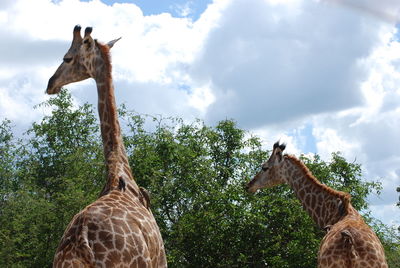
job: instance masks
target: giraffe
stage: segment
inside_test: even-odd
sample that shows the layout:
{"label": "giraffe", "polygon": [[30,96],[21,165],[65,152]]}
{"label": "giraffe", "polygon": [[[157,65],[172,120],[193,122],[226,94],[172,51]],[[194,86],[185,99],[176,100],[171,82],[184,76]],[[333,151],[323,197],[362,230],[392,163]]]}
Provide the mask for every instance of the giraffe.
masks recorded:
{"label": "giraffe", "polygon": [[318,267],[322,268],[343,267],[357,267],[361,268],[384,267],[388,267],[386,262],[383,248],[377,236],[364,221],[361,215],[355,210],[351,204],[349,194],[335,190],[319,182],[302,162],[295,157],[290,155],[282,154],[286,145],[275,142],[270,158],[266,162],[262,164],[261,171],[257,173],[253,179],[246,185],[246,190],[250,193],[254,193],[261,188],[268,188],[285,183],[291,187],[304,208],[319,227],[326,230],[327,233],[321,242],[318,255]]}
{"label": "giraffe", "polygon": [[147,192],[138,186],[134,179],[128,160],[123,142],[117,113],[111,72],[110,49],[119,39],[113,40],[106,44],[102,44],[91,38],[92,27],[86,27],[83,39],[81,33],[81,27],[78,25],[74,27],[71,47],[64,56],[63,61],[54,74],[49,80],[46,92],[51,95],[60,92],[62,86],[89,78],[93,78],[96,82],[98,94],[98,109],[105,162],[107,170],[107,181],[98,199],[74,216],[66,229],[56,252],[53,263],[53,267],[166,267],[167,265],[163,241],[158,227],[149,206],[149,200]]}

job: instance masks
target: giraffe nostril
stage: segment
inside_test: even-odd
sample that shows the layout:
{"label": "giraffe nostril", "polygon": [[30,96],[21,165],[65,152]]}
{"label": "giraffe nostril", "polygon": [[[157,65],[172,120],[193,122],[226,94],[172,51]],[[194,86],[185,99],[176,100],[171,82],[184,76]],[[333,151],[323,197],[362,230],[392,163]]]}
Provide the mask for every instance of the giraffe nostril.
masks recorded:
{"label": "giraffe nostril", "polygon": [[250,193],[253,191],[250,190],[251,184],[252,183],[248,183],[244,185],[244,188],[246,192]]}

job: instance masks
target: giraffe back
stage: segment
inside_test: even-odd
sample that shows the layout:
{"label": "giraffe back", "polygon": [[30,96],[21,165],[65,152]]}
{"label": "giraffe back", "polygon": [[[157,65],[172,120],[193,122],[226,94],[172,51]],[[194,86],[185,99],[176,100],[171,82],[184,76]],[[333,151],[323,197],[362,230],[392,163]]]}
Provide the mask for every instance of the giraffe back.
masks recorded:
{"label": "giraffe back", "polygon": [[350,207],[351,211],[349,214],[340,221],[328,228],[327,233],[321,243],[318,256],[318,267],[321,268],[329,267],[358,268],[370,268],[374,267],[379,268],[388,268],[385,258],[384,250],[378,238],[371,228],[366,224],[362,218],[354,208]]}
{"label": "giraffe back", "polygon": [[66,230],[59,246],[54,260],[53,267],[166,267],[166,262],[164,248],[158,227],[150,210],[144,206],[139,198],[132,198],[120,191],[114,190],[88,206],[75,216]]}

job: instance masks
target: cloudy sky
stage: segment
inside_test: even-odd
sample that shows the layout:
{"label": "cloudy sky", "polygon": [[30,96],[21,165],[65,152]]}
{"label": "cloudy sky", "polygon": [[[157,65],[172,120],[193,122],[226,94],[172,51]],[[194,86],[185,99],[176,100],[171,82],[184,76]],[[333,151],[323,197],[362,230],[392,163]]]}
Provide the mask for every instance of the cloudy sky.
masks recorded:
{"label": "cloudy sky", "polygon": [[[32,122],[39,120],[47,111],[32,108],[48,98],[44,93],[49,78],[54,72],[70,44],[74,25],[94,26],[92,36],[103,42],[122,37],[112,50],[114,79],[117,101],[140,113],[180,116],[187,120],[202,118],[209,125],[226,118],[234,118],[241,127],[261,137],[267,149],[278,139],[288,142],[288,153],[318,153],[327,161],[332,152],[341,151],[348,161],[355,160],[363,166],[366,180],[381,180],[383,187],[382,196],[369,196],[373,215],[388,224],[400,225],[400,209],[395,206],[398,196],[395,190],[400,183],[400,3],[396,0],[191,0],[80,1],[76,0],[1,0],[0,8],[0,120],[7,118],[13,121],[16,130],[26,130]],[[89,102],[96,105],[97,99],[94,81],[89,80],[68,86],[77,103]]]}

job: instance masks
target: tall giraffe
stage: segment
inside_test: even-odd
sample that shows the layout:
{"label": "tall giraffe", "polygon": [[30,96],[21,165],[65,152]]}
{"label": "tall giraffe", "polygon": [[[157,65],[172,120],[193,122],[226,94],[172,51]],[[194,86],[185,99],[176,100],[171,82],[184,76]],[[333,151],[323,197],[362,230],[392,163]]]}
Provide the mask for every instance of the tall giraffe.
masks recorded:
{"label": "tall giraffe", "polygon": [[262,164],[262,170],[247,184],[246,188],[249,193],[254,193],[261,188],[269,188],[279,184],[287,183],[292,189],[304,208],[319,227],[325,229],[327,232],[320,245],[318,256],[318,267],[322,268],[333,267],[357,267],[361,268],[384,267],[388,267],[386,262],[383,248],[377,236],[364,221],[360,215],[353,207],[350,202],[350,195],[346,193],[335,190],[319,182],[302,162],[293,156],[281,154],[285,150],[285,145],[278,142],[274,144],[272,153],[270,157],[266,162]]}
{"label": "tall giraffe", "polygon": [[118,39],[102,44],[91,38],[92,27],[86,27],[83,39],[81,35],[81,28],[78,24],[73,31],[73,40],[70,48],[63,58],[63,62],[49,80],[46,92],[51,95],[59,92],[62,86],[89,78],[93,78],[96,82],[98,94],[98,109],[101,126],[101,133],[107,171],[107,181],[98,199],[74,216],[64,233],[55,255],[53,267],[167,267],[163,241],[158,227],[149,206],[147,193],[136,184],[131,171],[123,142],[117,114],[111,71],[110,49]]}

